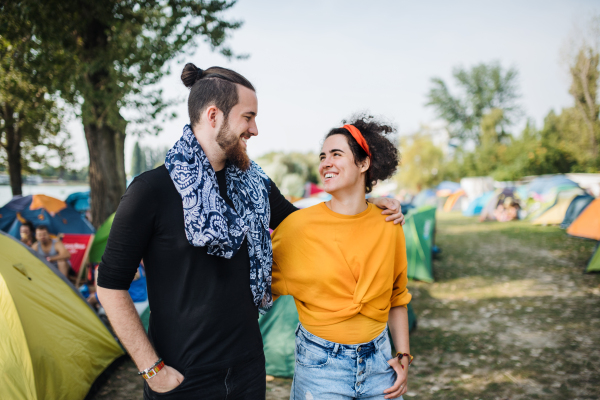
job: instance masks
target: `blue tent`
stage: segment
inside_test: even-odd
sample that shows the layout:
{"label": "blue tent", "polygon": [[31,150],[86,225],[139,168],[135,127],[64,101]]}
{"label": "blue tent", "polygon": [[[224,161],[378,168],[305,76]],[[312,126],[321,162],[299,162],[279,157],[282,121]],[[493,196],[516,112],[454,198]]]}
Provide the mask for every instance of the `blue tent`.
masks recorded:
{"label": "blue tent", "polygon": [[528,188],[528,192],[531,193],[531,192],[542,195],[548,193],[553,189],[560,186],[563,187],[570,186],[574,187],[578,187],[579,185],[573,181],[569,179],[564,175],[552,175],[554,176],[539,177],[535,179],[529,184]]}
{"label": "blue tent", "polygon": [[475,216],[481,214],[482,210],[492,197],[496,191],[490,191],[483,194],[470,202],[467,208],[463,213],[464,216]]}
{"label": "blue tent", "polygon": [[0,230],[7,233],[17,218],[17,213],[25,208],[31,204],[31,200],[29,195],[25,197],[18,195],[12,198],[9,202],[0,209]]}
{"label": "blue tent", "polygon": [[568,228],[571,224],[581,213],[594,199],[594,197],[587,194],[583,194],[578,196],[573,199],[569,206],[567,210],[563,221],[560,226],[563,230],[564,229]]}
{"label": "blue tent", "polygon": [[415,208],[419,208],[428,205],[433,206],[437,206],[437,202],[436,191],[431,189],[427,189],[418,193],[413,199],[411,203]]}
{"label": "blue tent", "polygon": [[90,190],[85,192],[78,192],[70,194],[66,199],[65,202],[68,206],[73,208],[79,212],[84,213],[90,209]]}
{"label": "blue tent", "polygon": [[437,185],[436,191],[437,190],[448,190],[453,193],[460,189],[461,189],[460,183],[458,183],[450,181],[444,181]]}
{"label": "blue tent", "polygon": [[[34,226],[44,225],[48,227],[50,233],[55,235],[61,233],[91,234],[95,231],[92,225],[77,211],[59,200],[41,196],[52,200],[54,205],[61,202],[64,206],[57,210],[50,211],[43,207],[38,208],[32,204],[35,197],[41,195],[30,195],[25,197],[17,196],[0,209],[0,229],[15,237],[19,237],[19,229],[21,225],[20,219],[32,222]],[[31,209],[33,205],[35,209]]]}

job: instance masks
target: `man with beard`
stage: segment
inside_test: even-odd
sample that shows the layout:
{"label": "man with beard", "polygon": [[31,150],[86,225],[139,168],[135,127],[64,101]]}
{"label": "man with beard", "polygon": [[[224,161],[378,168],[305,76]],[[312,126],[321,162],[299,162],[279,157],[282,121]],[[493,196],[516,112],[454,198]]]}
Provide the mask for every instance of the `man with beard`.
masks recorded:
{"label": "man with beard", "polygon": [[[188,105],[190,124],[185,127],[182,137],[167,154],[164,165],[140,175],[130,184],[117,210],[98,275],[98,295],[116,333],[145,378],[144,399],[265,399],[265,362],[257,316],[271,307],[271,273],[272,251],[268,228],[276,228],[283,219],[296,210],[280,193],[276,186],[246,154],[247,140],[258,133],[255,119],[258,111],[256,93],[251,83],[238,73],[224,68],[212,67],[204,71],[188,63],[182,72],[182,80],[190,90]],[[127,291],[141,259],[145,261],[151,319],[147,337]],[[388,220],[402,221],[398,203],[380,199],[375,203],[381,207],[390,205]]]}

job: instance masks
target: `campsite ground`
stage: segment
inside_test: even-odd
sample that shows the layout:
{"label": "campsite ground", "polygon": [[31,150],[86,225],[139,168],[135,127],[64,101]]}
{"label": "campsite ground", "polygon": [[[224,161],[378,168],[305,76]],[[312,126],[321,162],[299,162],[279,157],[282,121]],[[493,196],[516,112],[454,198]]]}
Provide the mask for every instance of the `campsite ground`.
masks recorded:
{"label": "campsite ground", "polygon": [[[407,398],[426,399],[595,399],[600,397],[600,292],[600,274],[588,275],[582,273],[596,242],[568,237],[560,228],[535,226],[525,221],[506,223],[478,223],[475,218],[466,218],[454,213],[438,213],[437,243],[443,250],[441,257],[434,262],[435,283],[410,282],[409,287],[414,296],[413,305],[418,318],[418,328],[411,336],[411,351],[416,357],[411,371]],[[129,361],[121,366],[93,399],[141,399],[141,383],[134,373],[135,366]],[[289,399],[290,379],[276,379],[267,383],[267,400]]]}

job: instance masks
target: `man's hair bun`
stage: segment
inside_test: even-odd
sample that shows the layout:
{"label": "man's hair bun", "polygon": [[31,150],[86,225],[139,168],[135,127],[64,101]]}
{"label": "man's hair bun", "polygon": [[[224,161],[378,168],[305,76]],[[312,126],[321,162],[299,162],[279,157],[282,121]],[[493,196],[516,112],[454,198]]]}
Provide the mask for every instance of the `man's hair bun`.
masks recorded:
{"label": "man's hair bun", "polygon": [[197,67],[192,63],[187,63],[184,68],[181,75],[181,79],[183,83],[187,88],[191,88],[195,83],[198,80],[202,77],[203,70]]}

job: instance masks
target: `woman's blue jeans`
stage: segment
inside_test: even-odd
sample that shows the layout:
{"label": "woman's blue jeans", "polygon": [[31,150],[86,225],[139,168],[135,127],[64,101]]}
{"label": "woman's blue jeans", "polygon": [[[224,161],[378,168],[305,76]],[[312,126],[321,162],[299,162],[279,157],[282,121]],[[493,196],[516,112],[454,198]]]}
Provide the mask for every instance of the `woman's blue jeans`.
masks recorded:
{"label": "woman's blue jeans", "polygon": [[391,357],[391,346],[388,336],[387,328],[375,339],[367,343],[352,345],[341,344],[328,341],[311,334],[300,323],[296,331],[296,361],[294,379],[292,384],[290,400],[336,400],[359,399],[384,399],[383,391],[394,385],[396,378],[396,373],[387,362]]}

